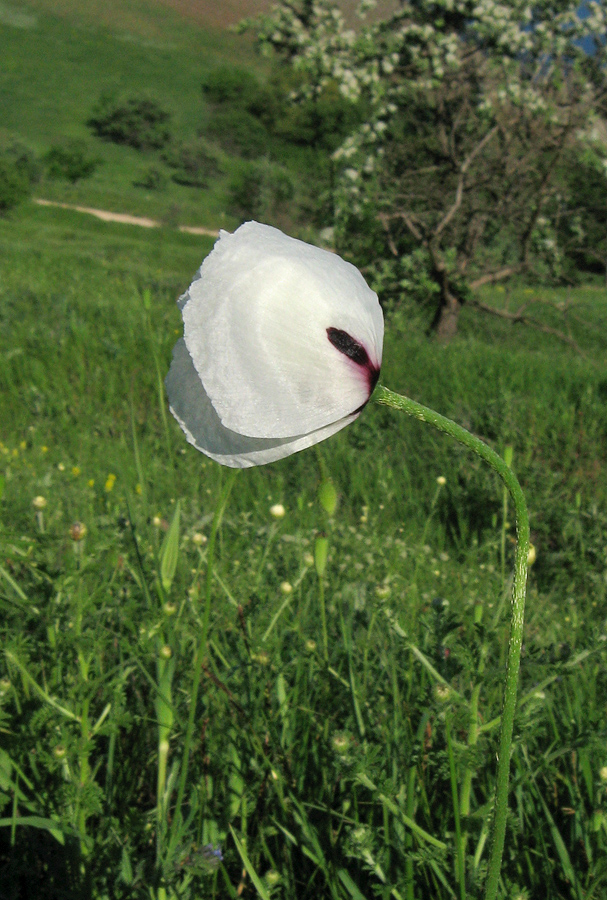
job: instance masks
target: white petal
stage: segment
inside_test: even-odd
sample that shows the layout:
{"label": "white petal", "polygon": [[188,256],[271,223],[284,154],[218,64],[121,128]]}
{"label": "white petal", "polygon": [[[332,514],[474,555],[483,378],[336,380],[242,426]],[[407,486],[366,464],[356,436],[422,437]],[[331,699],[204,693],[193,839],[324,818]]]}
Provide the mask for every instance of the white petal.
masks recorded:
{"label": "white petal", "polygon": [[250,221],[231,235],[224,232],[202,266],[198,278],[191,286],[183,302],[184,338],[197,372],[222,424],[233,432],[255,438],[298,438],[349,418],[367,402],[371,390],[367,371],[331,345],[326,328],[343,330],[364,347],[374,367],[380,368],[383,337],[383,317],[376,294],[368,287],[357,269],[337,256],[284,235],[276,229]]}
{"label": "white petal", "polygon": [[284,439],[251,438],[227,429],[221,422],[208,396],[196,371],[183,339],[180,339],[174,347],[172,364],[165,380],[171,411],[185,433],[188,441],[211,458],[227,466],[239,468],[259,465],[275,461],[317,443],[344,427],[356,418],[358,414],[348,416],[310,433]]}

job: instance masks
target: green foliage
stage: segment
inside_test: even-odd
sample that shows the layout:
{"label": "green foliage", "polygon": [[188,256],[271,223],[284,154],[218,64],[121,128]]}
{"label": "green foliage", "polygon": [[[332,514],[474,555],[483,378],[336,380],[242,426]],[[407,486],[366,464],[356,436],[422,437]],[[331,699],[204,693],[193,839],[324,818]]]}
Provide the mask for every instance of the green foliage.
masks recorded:
{"label": "green foliage", "polygon": [[12,133],[0,129],[0,214],[4,213],[18,205],[24,199],[31,194],[34,184],[39,180],[40,172],[39,164],[30,148]]}
{"label": "green foliage", "polygon": [[[405,896],[451,897],[456,859],[463,853],[470,897],[481,892],[507,629],[513,528],[494,477],[476,459],[415,423],[371,404],[355,424],[311,453],[305,452],[267,468],[239,473],[215,545],[208,644],[204,655],[182,818],[169,844],[191,703],[195,652],[202,633],[211,524],[227,473],[189,448],[167,412],[153,359],[165,372],[180,323],[175,301],[213,242],[164,230],[129,229],[34,205],[21,207],[0,229],[0,465],[6,486],[0,502],[0,729],[0,883],[10,885],[16,900],[93,897],[158,898],[163,887],[187,898],[236,896],[244,866],[274,898]],[[402,308],[389,314],[382,380],[458,419],[503,453],[507,447],[528,495],[537,555],[531,577],[504,877],[506,891],[568,898],[600,887],[607,847],[605,756],[607,505],[605,376],[595,361],[606,353],[602,290],[592,287],[572,291],[574,335],[589,351],[584,359],[546,334],[532,334],[464,309],[460,338],[439,349]],[[461,815],[459,845],[454,830],[452,766],[461,792],[468,782],[471,815]],[[500,305],[530,302],[539,290],[521,285],[514,296],[488,290],[484,300]],[[328,659],[325,664],[318,569],[323,572]],[[478,704],[476,740],[469,741],[474,695]],[[275,502],[287,510],[280,520],[269,513]],[[38,494],[47,500],[41,511],[31,504]]]}
{"label": "green foliage", "polygon": [[258,158],[266,153],[268,144],[268,132],[262,122],[248,111],[237,107],[226,107],[218,110],[214,113],[205,130],[205,136],[215,139],[226,152],[243,157],[247,159]]}
{"label": "green foliage", "polygon": [[133,182],[134,186],[143,188],[147,190],[156,191],[160,191],[166,188],[168,180],[164,171],[158,165],[151,165],[140,171]]}
{"label": "green foliage", "polygon": [[293,200],[295,193],[294,180],[289,171],[282,166],[271,162],[267,158],[241,166],[231,183],[231,202],[234,212],[244,219],[258,219],[262,221],[275,220],[285,213],[287,207]]}
{"label": "green foliage", "polygon": [[28,196],[31,192],[31,183],[25,174],[18,167],[15,162],[5,157],[0,157],[0,214],[6,212],[14,207]]}
{"label": "green foliage", "polygon": [[212,104],[238,106],[251,111],[259,109],[263,92],[258,81],[252,72],[232,65],[222,65],[208,72],[205,76],[202,83],[202,92],[205,99]]}
{"label": "green foliage", "polygon": [[95,171],[99,164],[99,160],[91,155],[89,147],[84,141],[74,139],[62,141],[62,143],[53,145],[44,157],[48,177],[52,179],[64,179],[73,184],[84,178],[90,177]]}
{"label": "green foliage", "polygon": [[170,114],[156,100],[149,97],[137,97],[133,96],[119,99],[109,95],[103,95],[87,122],[95,135],[118,144],[123,144],[139,150],[159,149],[165,146],[170,138],[169,122]]}
{"label": "green foliage", "polygon": [[164,160],[173,171],[172,178],[176,183],[200,187],[207,187],[210,181],[216,178],[221,169],[217,156],[203,139],[199,138],[195,140],[186,142],[172,143],[163,155]]}

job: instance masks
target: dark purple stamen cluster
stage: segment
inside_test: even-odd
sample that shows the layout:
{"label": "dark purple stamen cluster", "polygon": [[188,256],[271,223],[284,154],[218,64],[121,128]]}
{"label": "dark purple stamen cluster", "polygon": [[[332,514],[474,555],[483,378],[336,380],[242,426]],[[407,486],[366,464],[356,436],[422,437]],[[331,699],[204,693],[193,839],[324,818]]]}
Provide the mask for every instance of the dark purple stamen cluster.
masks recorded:
{"label": "dark purple stamen cluster", "polygon": [[345,331],[331,327],[327,328],[327,335],[330,342],[336,349],[350,359],[364,370],[367,377],[370,397],[377,383],[380,371],[378,366],[372,363],[364,346]]}

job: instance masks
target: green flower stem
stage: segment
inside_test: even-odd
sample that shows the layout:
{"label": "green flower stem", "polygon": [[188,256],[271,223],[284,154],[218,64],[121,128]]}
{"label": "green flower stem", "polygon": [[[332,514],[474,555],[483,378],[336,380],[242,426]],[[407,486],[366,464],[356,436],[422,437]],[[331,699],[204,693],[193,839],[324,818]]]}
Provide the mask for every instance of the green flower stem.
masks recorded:
{"label": "green flower stem", "polygon": [[223,516],[238,470],[233,468],[228,475],[216,507],[210,534],[207,555],[207,568],[205,590],[205,604],[201,634],[193,664],[194,673],[190,697],[190,711],[186,731],[177,795],[169,845],[169,857],[174,852],[179,838],[179,830],[183,821],[182,806],[186,786],[190,754],[197,714],[197,701],[206,649],[210,616],[214,559],[216,538]]}
{"label": "green flower stem", "polygon": [[523,632],[527,568],[529,548],[529,522],[525,498],[517,478],[504,460],[482,441],[449,419],[406,397],[397,394],[379,385],[374,393],[373,398],[376,402],[402,411],[411,416],[429,424],[450,436],[473,451],[490,465],[502,479],[513,501],[516,515],[517,540],[512,598],[512,614],[501,726],[489,864],[485,890],[485,900],[496,900],[505,836],[508,799],[509,768]]}

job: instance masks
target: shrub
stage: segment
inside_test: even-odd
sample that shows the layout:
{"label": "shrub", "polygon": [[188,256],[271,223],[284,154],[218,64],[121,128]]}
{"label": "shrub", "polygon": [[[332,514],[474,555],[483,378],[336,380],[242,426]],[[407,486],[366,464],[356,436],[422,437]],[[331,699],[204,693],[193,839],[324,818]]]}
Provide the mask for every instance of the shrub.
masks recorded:
{"label": "shrub", "polygon": [[14,207],[22,200],[31,194],[32,187],[38,181],[40,172],[38,161],[32,151],[16,137],[8,132],[0,131],[0,213],[6,212]]}
{"label": "shrub", "polygon": [[31,182],[12,160],[7,157],[0,157],[0,213],[4,213],[14,207],[31,193]]}
{"label": "shrub", "polygon": [[158,166],[152,165],[142,171],[140,175],[133,182],[134,186],[154,191],[159,190],[163,190],[167,184],[167,175]]}
{"label": "shrub", "polygon": [[82,179],[91,176],[99,165],[99,160],[90,155],[88,145],[83,141],[75,139],[68,139],[61,143],[53,145],[45,156],[45,161],[47,168],[47,173],[50,178],[66,179],[73,184]]}
{"label": "shrub", "polygon": [[151,98],[139,97],[131,97],[120,100],[106,96],[101,98],[99,104],[87,123],[97,136],[115,143],[128,145],[141,150],[162,148],[167,144],[170,138],[169,124],[170,114]]}
{"label": "shrub", "polygon": [[27,180],[32,185],[39,181],[41,172],[40,164],[32,150],[15,135],[10,132],[0,129],[0,157],[5,158],[13,162],[18,170]]}
{"label": "shrub", "polygon": [[295,190],[293,180],[287,170],[265,159],[258,162],[252,162],[244,166],[240,172],[232,181],[230,190],[233,212],[245,218],[255,218],[264,221],[275,219],[294,200]]}
{"label": "shrub", "polygon": [[164,152],[164,159],[173,170],[172,178],[176,183],[198,187],[206,187],[211,179],[220,172],[220,166],[217,159],[209,149],[205,141],[201,138],[192,141],[179,143],[171,146]]}
{"label": "shrub", "polygon": [[230,153],[250,159],[262,156],[267,152],[269,137],[267,130],[259,120],[246,110],[238,108],[219,109],[213,116],[207,128],[207,133],[218,141],[221,147]]}
{"label": "shrub", "polygon": [[205,75],[202,84],[203,95],[209,103],[220,105],[227,104],[247,109],[256,104],[262,89],[257,81],[251,73],[232,66],[220,66]]}

